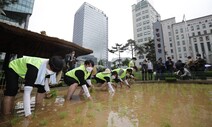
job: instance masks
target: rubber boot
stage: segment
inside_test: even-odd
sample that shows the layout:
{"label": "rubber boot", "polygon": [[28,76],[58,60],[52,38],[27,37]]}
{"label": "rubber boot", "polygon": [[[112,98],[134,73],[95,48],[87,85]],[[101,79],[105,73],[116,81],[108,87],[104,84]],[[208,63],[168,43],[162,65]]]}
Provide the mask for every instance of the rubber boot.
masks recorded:
{"label": "rubber boot", "polygon": [[12,114],[14,109],[14,105],[15,97],[13,96],[4,96],[3,102],[2,105],[3,105],[2,108],[3,111],[1,112],[5,115],[11,115]]}

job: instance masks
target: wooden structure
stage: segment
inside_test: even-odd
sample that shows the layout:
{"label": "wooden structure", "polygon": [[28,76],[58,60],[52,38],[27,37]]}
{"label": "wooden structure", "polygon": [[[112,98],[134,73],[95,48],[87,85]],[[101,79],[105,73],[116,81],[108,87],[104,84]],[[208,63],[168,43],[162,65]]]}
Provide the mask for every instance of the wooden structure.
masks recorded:
{"label": "wooden structure", "polygon": [[93,51],[89,49],[84,48],[74,43],[61,39],[44,35],[27,30],[0,22],[0,52],[5,52],[11,54],[17,54],[21,56],[21,55],[34,56],[46,58],[49,58],[50,56],[57,55],[64,57],[65,55],[66,54],[73,50],[76,52],[77,56],[86,55],[92,53]]}

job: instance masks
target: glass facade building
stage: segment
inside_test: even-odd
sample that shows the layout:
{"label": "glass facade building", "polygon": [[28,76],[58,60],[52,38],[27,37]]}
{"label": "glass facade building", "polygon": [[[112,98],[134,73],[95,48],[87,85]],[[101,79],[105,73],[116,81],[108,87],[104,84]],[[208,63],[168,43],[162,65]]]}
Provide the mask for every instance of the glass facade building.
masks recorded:
{"label": "glass facade building", "polygon": [[29,17],[31,16],[33,9],[34,4],[34,0],[18,0],[17,2],[13,4],[9,4],[9,5],[4,7],[3,10],[4,11],[6,15],[0,15],[0,21],[3,22],[20,27],[26,29],[28,28]]}
{"label": "glass facade building", "polygon": [[84,2],[82,6],[79,8],[75,14],[74,22],[73,41],[75,43],[83,47],[93,50],[93,54],[90,54],[97,58],[98,61],[101,60],[106,64],[106,63],[108,60],[108,18],[104,12],[93,6],[88,3]]}
{"label": "glass facade building", "polygon": [[[9,4],[9,5],[4,7],[3,10],[6,15],[0,14],[0,22],[2,22],[19,27],[24,29],[28,29],[28,25],[30,16],[32,15],[34,3],[34,0],[19,0],[13,4]],[[4,59],[5,55],[5,53],[4,52],[0,52],[0,59]]]}

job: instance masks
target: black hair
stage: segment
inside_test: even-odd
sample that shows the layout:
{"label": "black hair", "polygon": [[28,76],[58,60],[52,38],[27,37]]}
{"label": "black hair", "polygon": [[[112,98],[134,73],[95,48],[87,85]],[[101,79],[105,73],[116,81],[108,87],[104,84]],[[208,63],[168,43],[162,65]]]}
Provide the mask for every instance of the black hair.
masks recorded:
{"label": "black hair", "polygon": [[199,54],[195,55],[201,57],[201,54],[197,53]]}
{"label": "black hair", "polygon": [[132,60],[137,60],[137,58],[135,57],[133,57]]}
{"label": "black hair", "polygon": [[132,73],[132,69],[131,68],[127,68],[129,69],[125,70],[131,74]]}
{"label": "black hair", "polygon": [[87,60],[83,63],[86,65],[87,65],[91,64],[93,68],[94,66],[94,62],[91,60]]}
{"label": "black hair", "polygon": [[49,60],[50,69],[54,72],[58,72],[62,70],[64,65],[64,64],[63,60],[61,56],[52,56]]}
{"label": "black hair", "polygon": [[191,59],[191,56],[186,57],[189,59]]}
{"label": "black hair", "polygon": [[112,70],[111,75],[117,75],[119,74],[115,71],[113,71]]}

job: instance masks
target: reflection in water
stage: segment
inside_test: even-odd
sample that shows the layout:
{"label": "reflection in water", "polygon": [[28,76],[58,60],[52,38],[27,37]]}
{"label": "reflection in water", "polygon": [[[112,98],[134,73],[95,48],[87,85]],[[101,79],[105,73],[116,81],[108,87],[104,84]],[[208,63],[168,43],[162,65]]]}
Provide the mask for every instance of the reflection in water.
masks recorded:
{"label": "reflection in water", "polygon": [[60,105],[58,106],[63,106],[65,101],[64,97],[62,96],[57,96],[55,100],[55,104]]}
{"label": "reflection in water", "polygon": [[108,127],[138,127],[138,121],[137,119],[133,119],[133,121],[131,120],[126,116],[120,116],[119,114],[112,111],[109,113],[108,120]]}
{"label": "reflection in water", "polygon": [[[211,127],[212,125],[212,87],[211,85],[181,84],[159,84],[156,83],[152,84],[134,84],[129,90],[123,89],[116,89],[116,93],[114,95],[110,95],[110,93],[102,91],[95,91],[91,92],[94,102],[89,101],[83,97],[80,97],[75,94],[72,101],[65,102],[64,96],[67,92],[67,88],[58,89],[57,97],[44,100],[44,105],[35,108],[34,101],[30,102],[33,109],[33,119],[30,121],[25,120],[22,116],[23,112],[23,105],[21,101],[17,102],[16,109],[19,118],[17,122],[12,122],[14,127],[39,127],[43,126],[50,127],[117,127],[126,127],[163,127],[167,126],[176,127]],[[14,119],[18,116],[15,114]]]}
{"label": "reflection in water", "polygon": [[[16,112],[18,116],[24,116],[24,111],[23,106],[24,108],[23,103],[23,101],[21,100],[22,101],[18,101],[15,106],[15,112]],[[31,98],[31,102],[30,102],[32,114],[35,109],[35,96],[34,96],[32,97]]]}

